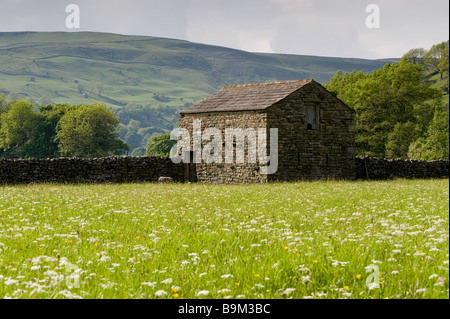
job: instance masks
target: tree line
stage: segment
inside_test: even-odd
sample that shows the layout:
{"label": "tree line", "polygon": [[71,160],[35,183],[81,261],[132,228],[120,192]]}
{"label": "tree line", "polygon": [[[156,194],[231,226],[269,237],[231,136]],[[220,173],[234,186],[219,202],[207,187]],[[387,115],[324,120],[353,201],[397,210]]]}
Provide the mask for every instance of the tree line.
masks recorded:
{"label": "tree line", "polygon": [[[339,72],[324,86],[331,92],[356,111],[356,146],[358,154],[377,157],[426,160],[449,159],[449,116],[448,99],[449,43],[447,41],[432,47],[429,51],[422,49],[414,49],[405,54],[400,62],[385,65],[382,69],[369,73],[355,71],[348,73]],[[435,74],[437,79],[431,80]]]}
{"label": "tree line", "polygon": [[103,105],[96,104],[92,105],[47,105],[38,107],[27,101],[21,100],[7,101],[4,95],[0,95],[0,157],[7,158],[52,158],[61,156],[80,157],[102,157],[112,155],[121,155],[128,151],[130,147],[117,137],[116,132],[119,121],[110,109]]}

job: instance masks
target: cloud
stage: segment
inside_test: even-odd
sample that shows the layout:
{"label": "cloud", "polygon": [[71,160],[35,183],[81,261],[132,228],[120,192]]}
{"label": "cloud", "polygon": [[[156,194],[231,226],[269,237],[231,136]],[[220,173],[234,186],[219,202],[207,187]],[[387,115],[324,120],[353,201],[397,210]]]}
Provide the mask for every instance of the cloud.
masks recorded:
{"label": "cloud", "polygon": [[279,6],[283,9],[289,10],[294,9],[309,7],[310,7],[314,6],[315,2],[314,0],[271,0],[269,1]]}
{"label": "cloud", "polygon": [[200,0],[196,1],[192,1],[186,11],[186,29],[187,39],[192,41],[231,47],[249,51],[273,52],[270,44],[276,32],[278,19],[268,7],[271,7],[269,3],[258,0],[231,0],[218,2],[207,0]]}

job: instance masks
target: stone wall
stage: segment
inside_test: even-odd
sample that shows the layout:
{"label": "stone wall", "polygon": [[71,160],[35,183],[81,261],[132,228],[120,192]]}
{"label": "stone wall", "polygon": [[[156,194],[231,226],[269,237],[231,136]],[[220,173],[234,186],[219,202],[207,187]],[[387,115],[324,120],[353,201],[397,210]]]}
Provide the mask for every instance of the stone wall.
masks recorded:
{"label": "stone wall", "polygon": [[[130,182],[156,182],[160,176],[170,177],[177,182],[184,182],[184,164],[174,164],[169,158],[149,157],[107,157],[109,158],[89,159],[61,158],[57,159],[22,159],[16,160],[0,159],[0,184],[7,184],[41,182],[77,182],[100,183],[109,182],[113,183]],[[438,161],[390,160],[375,158],[366,158],[356,157],[356,179],[366,179],[379,180],[395,178],[449,178],[449,160]],[[261,183],[268,182],[264,175],[260,175],[255,165],[212,165],[209,169],[206,165],[200,166],[199,175],[205,174],[207,169],[214,170],[215,179],[211,180],[207,179],[202,182],[215,183]],[[244,178],[244,172],[250,175]],[[231,173],[238,170],[238,174]]]}
{"label": "stone wall", "polygon": [[98,183],[109,182],[113,183],[132,182],[146,182],[157,181],[159,177],[170,177],[177,182],[184,182],[184,168],[183,164],[174,164],[169,158],[151,157],[118,157],[91,159],[63,158],[53,159],[0,159],[0,184],[28,183],[35,182],[81,182]]}
{"label": "stone wall", "polygon": [[[269,181],[267,175],[262,175],[259,171],[260,167],[259,163],[249,163],[248,156],[248,149],[246,148],[244,164],[235,163],[231,164],[225,163],[225,140],[226,142],[225,132],[227,128],[253,129],[257,132],[259,127],[267,129],[266,119],[268,115],[262,111],[244,111],[240,112],[219,112],[181,115],[179,121],[179,127],[188,130],[191,137],[191,143],[190,148],[193,149],[193,124],[195,120],[201,120],[202,135],[206,129],[211,128],[218,129],[222,134],[222,158],[221,163],[203,164],[205,163],[196,164],[197,180],[201,182],[220,184],[233,184],[264,183]],[[207,144],[211,141],[202,141],[202,150]],[[234,145],[234,163],[236,159],[236,145]]]}
{"label": "stone wall", "polygon": [[356,179],[366,179],[379,180],[395,178],[404,178],[411,179],[416,178],[420,179],[437,178],[449,178],[449,160],[433,161],[401,160],[402,159],[394,160],[389,160],[380,158],[356,157]]}

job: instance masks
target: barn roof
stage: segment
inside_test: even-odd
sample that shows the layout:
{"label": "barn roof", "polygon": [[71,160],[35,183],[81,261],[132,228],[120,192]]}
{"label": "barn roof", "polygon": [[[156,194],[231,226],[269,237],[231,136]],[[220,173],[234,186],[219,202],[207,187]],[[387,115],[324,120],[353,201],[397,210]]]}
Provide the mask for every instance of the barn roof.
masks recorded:
{"label": "barn roof", "polygon": [[313,79],[304,79],[306,80],[284,81],[256,84],[252,84],[225,86],[219,91],[199,102],[181,111],[180,113],[195,113],[218,112],[232,111],[263,110],[282,100],[304,86],[314,81]]}

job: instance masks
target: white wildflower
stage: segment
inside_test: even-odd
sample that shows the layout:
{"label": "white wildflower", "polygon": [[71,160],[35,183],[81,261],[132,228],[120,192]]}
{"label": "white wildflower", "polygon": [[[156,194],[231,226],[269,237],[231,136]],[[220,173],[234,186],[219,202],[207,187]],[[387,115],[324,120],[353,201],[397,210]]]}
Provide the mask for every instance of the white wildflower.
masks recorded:
{"label": "white wildflower", "polygon": [[302,282],[304,283],[308,282],[312,282],[310,278],[310,276],[302,276]]}
{"label": "white wildflower", "polygon": [[160,283],[165,284],[172,284],[173,283],[173,279],[171,278],[169,278],[164,280]]}
{"label": "white wildflower", "polygon": [[7,285],[11,285],[18,284],[19,282],[18,280],[14,280],[14,279],[9,278],[3,282],[5,283],[3,284]]}
{"label": "white wildflower", "polygon": [[424,288],[416,290],[416,293],[423,293],[427,291],[427,288]]}
{"label": "white wildflower", "polygon": [[294,288],[288,288],[283,292],[282,293],[282,294],[287,295],[289,295],[293,293],[296,289]]}
{"label": "white wildflower", "polygon": [[162,297],[167,295],[168,293],[166,291],[162,290],[157,290],[159,291],[155,292],[155,295],[158,297]]}
{"label": "white wildflower", "polygon": [[206,290],[201,290],[203,291],[199,291],[196,295],[198,297],[202,296],[206,296],[209,295],[210,292]]}

